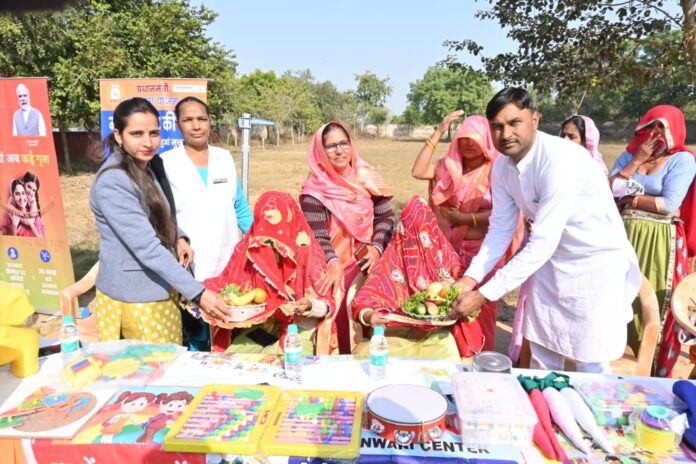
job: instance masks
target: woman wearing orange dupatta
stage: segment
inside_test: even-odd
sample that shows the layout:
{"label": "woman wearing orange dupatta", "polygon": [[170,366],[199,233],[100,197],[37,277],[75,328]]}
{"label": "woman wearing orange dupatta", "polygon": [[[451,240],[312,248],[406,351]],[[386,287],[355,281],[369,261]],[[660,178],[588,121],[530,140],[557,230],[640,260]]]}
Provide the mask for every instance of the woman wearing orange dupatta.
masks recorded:
{"label": "woman wearing orange dupatta", "polygon": [[[353,301],[353,316],[367,326],[387,325],[385,333],[388,338],[389,353],[396,356],[434,358],[445,358],[457,363],[464,357],[469,357],[480,351],[483,345],[483,336],[478,319],[468,323],[462,319],[455,321],[430,321],[413,318],[402,309],[404,304],[414,293],[425,290],[430,283],[439,282],[450,286],[464,271],[457,253],[444,235],[431,209],[422,198],[414,196],[403,209],[400,221],[396,227],[395,233],[384,254],[377,263]],[[369,354],[369,344],[367,340],[358,345],[354,353],[358,355]]]}
{"label": "woman wearing orange dupatta", "polygon": [[345,290],[362,271],[368,273],[386,247],[392,232],[394,220],[391,204],[392,194],[374,167],[361,159],[346,128],[339,121],[332,121],[319,129],[314,135],[309,149],[308,158],[311,174],[303,183],[300,198],[301,207],[314,234],[324,251],[328,267],[318,284],[318,291],[323,294],[332,290],[339,295],[337,302],[341,303],[336,320],[338,329],[340,352],[350,353],[359,336],[354,333],[354,324],[345,306]]}
{"label": "woman wearing orange dupatta", "polygon": [[326,268],[323,251],[315,239],[298,205],[288,193],[266,192],[258,199],[254,211],[253,224],[249,232],[236,247],[230,261],[219,276],[203,281],[206,288],[220,290],[230,284],[234,284],[244,291],[260,287],[267,293],[266,308],[264,312],[235,326],[244,330],[234,332],[218,327],[211,321],[213,350],[222,351],[230,347],[229,351],[248,353],[282,353],[288,325],[293,322],[298,324],[305,354],[333,354],[337,348],[336,330],[334,325],[335,305],[329,294],[318,290],[318,283]]}
{"label": "woman wearing orange dupatta", "polygon": [[[441,228],[448,240],[459,254],[463,268],[466,269],[478,252],[488,229],[488,222],[492,208],[491,185],[491,173],[494,161],[499,155],[493,144],[487,119],[482,116],[470,116],[463,121],[452,141],[445,157],[434,162],[431,161],[437,143],[447,130],[451,123],[463,115],[464,111],[458,110],[445,117],[436,131],[428,140],[416,159],[412,171],[412,176],[418,179],[429,180],[430,204]],[[491,301],[484,304],[478,317],[485,339],[484,350],[493,350],[495,337],[498,301]],[[491,272],[491,276],[507,260],[518,247],[521,240],[522,230],[520,224],[510,249],[504,259]]]}

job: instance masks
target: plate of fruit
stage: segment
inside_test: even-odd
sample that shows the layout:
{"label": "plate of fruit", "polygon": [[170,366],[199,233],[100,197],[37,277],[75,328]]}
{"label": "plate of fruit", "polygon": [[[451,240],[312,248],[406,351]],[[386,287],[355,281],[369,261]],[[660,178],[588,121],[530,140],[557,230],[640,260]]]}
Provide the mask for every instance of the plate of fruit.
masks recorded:
{"label": "plate of fruit", "polygon": [[417,319],[433,321],[442,321],[445,317],[454,301],[460,293],[460,288],[453,285],[446,285],[440,282],[433,282],[428,285],[425,291],[417,292],[404,302],[403,307],[404,312],[410,317]]}
{"label": "plate of fruit", "polygon": [[231,284],[222,289],[220,295],[223,299],[228,307],[231,311],[230,321],[234,323],[245,321],[263,312],[266,307],[267,292],[261,288],[253,288],[246,291],[241,290],[237,285]]}

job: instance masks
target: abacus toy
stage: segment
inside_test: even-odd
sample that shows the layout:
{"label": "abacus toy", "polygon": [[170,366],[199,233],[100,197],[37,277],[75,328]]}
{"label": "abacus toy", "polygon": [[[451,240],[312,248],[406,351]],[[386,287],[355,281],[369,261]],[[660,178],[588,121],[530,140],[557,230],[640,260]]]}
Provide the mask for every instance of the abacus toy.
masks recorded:
{"label": "abacus toy", "polygon": [[178,451],[235,454],[256,454],[260,440],[280,393],[278,387],[259,386],[209,385],[203,387],[182,415],[176,422],[164,439],[163,446],[166,451]]}
{"label": "abacus toy", "polygon": [[300,390],[289,390],[282,393],[271,422],[263,436],[260,449],[266,455],[286,455],[308,457],[320,457],[346,459],[354,458],[359,455],[363,401],[363,394],[358,392],[343,392]]}

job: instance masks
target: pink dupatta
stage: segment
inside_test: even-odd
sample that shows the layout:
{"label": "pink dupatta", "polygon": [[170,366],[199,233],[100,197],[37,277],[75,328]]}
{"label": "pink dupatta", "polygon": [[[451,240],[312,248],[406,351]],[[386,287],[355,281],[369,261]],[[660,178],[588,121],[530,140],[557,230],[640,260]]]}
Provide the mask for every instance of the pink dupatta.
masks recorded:
{"label": "pink dupatta", "polygon": [[593,120],[587,116],[579,115],[583,120],[585,124],[585,147],[590,153],[595,161],[600,164],[606,174],[608,174],[608,170],[602,154],[598,151],[600,137],[600,133]]}
{"label": "pink dupatta", "polygon": [[[373,235],[374,205],[371,197],[383,196],[392,199],[393,195],[375,168],[360,158],[348,131],[342,123],[334,120],[321,127],[313,136],[308,153],[308,162],[312,173],[302,184],[301,195],[309,195],[320,201],[331,213],[331,220],[329,226],[332,245],[344,266],[348,264],[358,245],[354,242],[370,243]],[[336,125],[342,128],[350,140],[351,172],[346,176],[341,176],[333,167],[323,146],[322,133],[328,125]]]}
{"label": "pink dupatta", "polygon": [[[452,245],[459,249],[469,228],[465,225],[452,227],[442,213],[452,206],[456,206],[462,213],[470,213],[477,212],[485,201],[490,204],[491,173],[493,162],[499,155],[493,144],[487,119],[482,116],[470,116],[463,121],[449,147],[446,157],[439,161],[436,166],[435,179],[431,184],[430,201],[441,228]],[[487,162],[473,171],[463,174],[463,164],[458,142],[461,138],[468,138],[475,141],[482,150]]]}

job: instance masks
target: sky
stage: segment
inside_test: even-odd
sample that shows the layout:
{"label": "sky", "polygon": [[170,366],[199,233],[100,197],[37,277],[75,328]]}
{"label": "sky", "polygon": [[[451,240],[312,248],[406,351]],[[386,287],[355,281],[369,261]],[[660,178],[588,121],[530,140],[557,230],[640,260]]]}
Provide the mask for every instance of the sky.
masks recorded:
{"label": "sky", "polygon": [[[288,70],[309,69],[317,81],[331,80],[340,90],[356,89],[355,74],[361,74],[368,70],[383,78],[388,77],[393,89],[387,105],[392,114],[401,114],[406,106],[410,83],[422,78],[427,68],[446,58],[448,51],[442,44],[445,40],[475,39],[484,49],[483,54],[490,55],[515,49],[515,45],[495,22],[478,20],[474,15],[477,10],[488,6],[487,2],[470,0],[401,1],[389,0],[350,0],[346,1],[286,0],[246,1],[232,0],[192,0],[193,6],[202,4],[218,13],[218,18],[207,28],[208,36],[235,52],[239,75],[246,74],[258,69],[265,71],[273,70],[279,75]],[[479,57],[461,57],[471,65],[481,69]]]}

